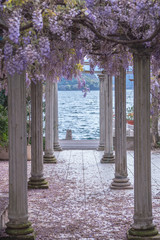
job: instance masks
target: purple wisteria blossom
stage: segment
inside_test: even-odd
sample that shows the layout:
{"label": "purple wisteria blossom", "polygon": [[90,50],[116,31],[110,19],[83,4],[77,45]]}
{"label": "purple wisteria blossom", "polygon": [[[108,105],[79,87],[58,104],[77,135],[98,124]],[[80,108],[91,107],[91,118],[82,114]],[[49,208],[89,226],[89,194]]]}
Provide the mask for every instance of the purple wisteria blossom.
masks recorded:
{"label": "purple wisteria blossom", "polygon": [[9,17],[8,22],[9,28],[8,33],[10,40],[11,40],[15,43],[18,44],[19,40],[20,32],[20,25],[21,15],[20,11],[14,11],[10,18]]}
{"label": "purple wisteria blossom", "polygon": [[43,26],[43,20],[42,16],[41,11],[40,9],[35,9],[37,10],[33,11],[32,17],[33,23],[34,28],[37,30],[42,30]]}

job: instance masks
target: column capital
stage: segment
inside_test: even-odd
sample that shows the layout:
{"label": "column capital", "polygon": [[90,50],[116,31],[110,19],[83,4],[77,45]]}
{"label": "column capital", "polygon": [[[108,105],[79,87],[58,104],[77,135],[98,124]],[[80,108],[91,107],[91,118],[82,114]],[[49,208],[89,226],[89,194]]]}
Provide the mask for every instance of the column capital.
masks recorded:
{"label": "column capital", "polygon": [[150,58],[152,51],[151,49],[147,49],[143,47],[133,47],[132,50],[132,52],[134,56],[134,59],[136,56],[143,57],[149,57]]}
{"label": "column capital", "polygon": [[98,73],[98,77],[100,81],[104,81],[105,79],[105,74],[103,73],[99,74]]}

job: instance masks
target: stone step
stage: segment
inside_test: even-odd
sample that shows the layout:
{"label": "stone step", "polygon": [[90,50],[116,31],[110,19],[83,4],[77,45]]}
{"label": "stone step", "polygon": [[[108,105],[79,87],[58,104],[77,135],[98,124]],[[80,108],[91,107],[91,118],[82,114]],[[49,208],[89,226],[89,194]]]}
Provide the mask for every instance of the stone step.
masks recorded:
{"label": "stone step", "polygon": [[[63,139],[59,140],[61,146],[63,150],[94,150],[98,149],[99,144],[99,140],[61,140]],[[127,150],[133,150],[134,146],[134,137],[127,137]],[[115,142],[115,136],[113,139],[113,145]]]}

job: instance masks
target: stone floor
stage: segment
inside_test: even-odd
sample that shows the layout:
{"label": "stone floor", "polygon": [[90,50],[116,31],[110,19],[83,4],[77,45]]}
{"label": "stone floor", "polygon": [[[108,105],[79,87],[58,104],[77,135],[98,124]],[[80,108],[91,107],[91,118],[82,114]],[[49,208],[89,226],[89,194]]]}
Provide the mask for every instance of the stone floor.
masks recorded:
{"label": "stone floor", "polygon": [[[103,153],[92,150],[70,150],[55,153],[58,161],[57,165],[47,164],[44,167],[45,175],[49,183],[49,190],[29,190],[28,194],[29,208],[29,219],[32,223],[35,230],[37,240],[46,240],[63,239],[70,240],[74,239],[85,240],[125,240],[127,231],[133,221],[133,190],[111,190],[109,187],[114,175],[114,164],[100,164],[100,159]],[[152,171],[153,211],[154,221],[160,232],[160,152],[152,152]],[[0,162],[0,194],[7,194],[8,190],[8,162]],[[133,151],[128,151],[128,175],[133,185]],[[28,173],[30,173],[30,162],[28,162]]]}

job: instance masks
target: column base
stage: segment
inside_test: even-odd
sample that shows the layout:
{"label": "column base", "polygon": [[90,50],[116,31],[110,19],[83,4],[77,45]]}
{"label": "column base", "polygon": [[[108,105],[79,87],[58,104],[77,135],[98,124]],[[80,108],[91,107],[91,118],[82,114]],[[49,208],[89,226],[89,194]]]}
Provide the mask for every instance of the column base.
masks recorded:
{"label": "column base", "polygon": [[115,159],[114,155],[110,154],[105,154],[105,152],[100,162],[103,163],[115,163]]}
{"label": "column base", "polygon": [[59,143],[55,143],[54,146],[54,151],[62,151],[63,150],[60,145]]}
{"label": "column base", "polygon": [[159,236],[158,231],[154,226],[153,228],[145,230],[141,229],[143,230],[137,230],[132,228],[128,231],[127,235],[127,239],[130,240],[155,240],[153,239],[158,240],[160,240],[160,234]]}
{"label": "column base", "polygon": [[97,149],[97,151],[104,151],[104,145],[102,145],[100,144]]}
{"label": "column base", "polygon": [[6,224],[7,228],[6,227],[6,232],[9,236],[5,238],[2,239],[22,240],[34,240],[35,238],[35,236],[33,232],[34,232],[33,228],[31,227],[31,223],[29,222],[25,224],[12,224],[8,223]]}
{"label": "column base", "polygon": [[43,160],[44,163],[51,164],[49,163],[53,164],[57,163],[57,161],[54,155],[52,156],[48,156],[44,155]]}
{"label": "column base", "polygon": [[133,187],[129,181],[129,179],[127,178],[114,178],[110,186],[111,189],[133,189]]}
{"label": "column base", "polygon": [[31,177],[28,183],[28,189],[48,189],[49,188],[48,183],[44,178],[42,179],[33,179]]}

